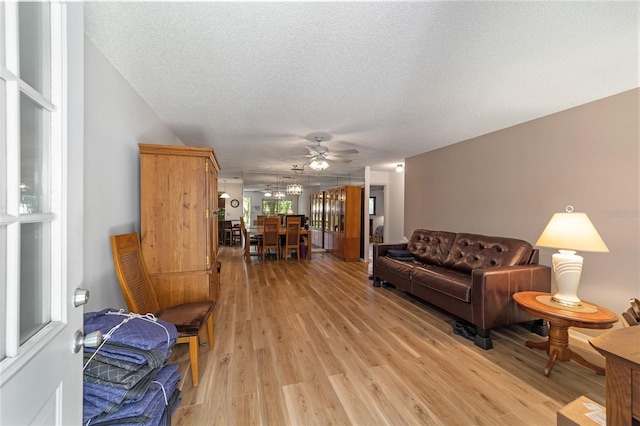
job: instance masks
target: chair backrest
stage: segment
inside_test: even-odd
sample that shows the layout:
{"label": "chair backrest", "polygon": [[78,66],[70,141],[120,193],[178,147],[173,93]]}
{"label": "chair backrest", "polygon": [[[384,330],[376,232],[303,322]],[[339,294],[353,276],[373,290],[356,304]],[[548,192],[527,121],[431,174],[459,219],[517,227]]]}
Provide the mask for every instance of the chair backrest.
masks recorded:
{"label": "chair backrest", "polygon": [[280,219],[277,217],[268,217],[264,219],[263,245],[271,247],[278,245],[278,236],[280,225]]}
{"label": "chair backrest", "polygon": [[249,243],[248,242],[247,234],[247,230],[245,226],[243,218],[242,217],[240,223],[241,231],[242,243],[242,247],[245,248],[245,244]]}
{"label": "chair backrest", "polygon": [[264,225],[265,216],[263,215],[258,215],[257,218],[257,222],[256,222],[258,227],[260,227]]}
{"label": "chair backrest", "polygon": [[129,233],[131,234],[116,235],[110,236],[113,257],[116,274],[120,284],[121,291],[123,295],[129,311],[142,314],[159,312],[159,307],[158,300],[150,280],[142,254],[139,235],[138,233]]}
{"label": "chair backrest", "polygon": [[286,246],[298,246],[299,242],[301,225],[301,217],[288,217],[286,225],[286,243],[285,241]]}

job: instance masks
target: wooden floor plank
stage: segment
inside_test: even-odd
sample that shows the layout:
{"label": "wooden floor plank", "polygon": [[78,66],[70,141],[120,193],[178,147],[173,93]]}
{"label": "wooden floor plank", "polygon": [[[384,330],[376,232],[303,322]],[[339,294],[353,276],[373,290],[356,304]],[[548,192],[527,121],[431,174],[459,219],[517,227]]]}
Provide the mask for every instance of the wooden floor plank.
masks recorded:
{"label": "wooden floor plank", "polygon": [[403,424],[474,425],[555,425],[557,410],[579,396],[588,393],[604,400],[605,378],[573,362],[557,363],[548,378],[542,372],[548,356],[543,352],[525,347],[525,340],[543,340],[523,326],[515,325],[491,331],[495,348],[486,352],[451,331],[454,316],[393,288],[375,288],[368,279],[369,265],[363,262],[344,262],[328,254],[314,251],[313,261],[244,261],[239,247],[222,247],[219,259],[222,263],[220,295],[215,311],[215,347],[210,352],[205,344],[200,349],[200,386],[193,388],[191,380],[187,345],[174,347],[170,362],[178,363],[181,375],[182,401],[173,418],[174,425],[399,425]]}

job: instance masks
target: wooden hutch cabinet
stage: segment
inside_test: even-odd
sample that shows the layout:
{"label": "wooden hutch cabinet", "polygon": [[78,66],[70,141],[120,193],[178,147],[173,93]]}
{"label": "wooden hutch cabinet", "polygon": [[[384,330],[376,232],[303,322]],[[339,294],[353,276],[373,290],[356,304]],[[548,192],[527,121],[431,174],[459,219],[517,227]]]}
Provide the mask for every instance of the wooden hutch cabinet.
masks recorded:
{"label": "wooden hutch cabinet", "polygon": [[362,207],[361,194],[361,187],[345,186],[331,189],[311,195],[311,202],[312,241],[314,245],[322,247],[326,250],[348,261],[358,260],[360,256],[361,232],[361,211]]}
{"label": "wooden hutch cabinet", "polygon": [[163,145],[139,144],[140,158],[141,242],[144,259],[153,285],[162,308],[182,303],[209,299],[216,300],[218,296],[219,281],[217,213],[218,207],[218,189],[217,185],[219,168],[213,149],[205,148]]}
{"label": "wooden hutch cabinet", "polygon": [[323,238],[324,234],[323,230],[324,216],[324,192],[320,192],[312,195],[311,198],[311,212],[310,221],[311,243],[317,247],[324,247],[324,242]]}

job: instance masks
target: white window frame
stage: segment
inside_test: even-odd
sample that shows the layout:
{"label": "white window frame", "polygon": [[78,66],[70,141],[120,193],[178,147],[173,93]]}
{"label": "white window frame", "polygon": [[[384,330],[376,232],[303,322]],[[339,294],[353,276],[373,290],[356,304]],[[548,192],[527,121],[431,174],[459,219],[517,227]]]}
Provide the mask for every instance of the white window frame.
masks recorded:
{"label": "white window frame", "polygon": [[[5,327],[5,358],[0,361],[0,381],[6,380],[24,365],[63,328],[67,321],[66,302],[67,295],[66,284],[66,242],[66,191],[67,101],[66,97],[67,89],[66,50],[66,26],[64,4],[57,2],[50,2],[51,36],[51,100],[47,99],[19,78],[18,4],[12,1],[0,4],[4,9],[0,16],[4,18],[5,61],[0,61],[0,79],[6,82],[4,96],[0,101],[4,104],[0,111],[6,124],[6,132],[0,135],[0,142],[5,148],[7,168],[7,214],[0,213],[0,226],[5,227],[7,236],[6,271],[6,289],[5,306],[0,306],[0,311],[5,311],[5,317],[0,319],[0,326]],[[20,95],[24,95],[50,113],[51,122],[49,139],[50,205],[50,212],[34,214],[21,214],[19,209],[20,203]],[[51,321],[21,345],[20,339],[20,228],[22,223],[39,223],[50,222],[50,233],[48,272],[51,278],[50,287],[50,311]]]}

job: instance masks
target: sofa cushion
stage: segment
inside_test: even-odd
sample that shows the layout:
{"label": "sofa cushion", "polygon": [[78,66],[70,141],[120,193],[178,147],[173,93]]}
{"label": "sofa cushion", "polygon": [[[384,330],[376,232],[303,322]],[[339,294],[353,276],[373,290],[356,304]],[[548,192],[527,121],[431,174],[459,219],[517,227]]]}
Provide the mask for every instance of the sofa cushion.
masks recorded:
{"label": "sofa cushion", "polygon": [[465,302],[471,302],[471,284],[472,278],[470,274],[463,272],[433,265],[425,265],[425,267],[415,267],[412,277],[414,287],[421,286],[437,291],[446,295]]}
{"label": "sofa cushion", "polygon": [[522,240],[510,238],[487,236],[474,234],[458,233],[454,242],[444,263],[445,266],[464,272],[470,272],[475,269],[482,269],[505,266],[513,266],[527,263],[531,255],[532,247],[530,243]]}
{"label": "sofa cushion", "polygon": [[415,266],[413,262],[409,261],[405,261],[397,260],[387,256],[381,256],[377,258],[378,268],[382,268],[386,270],[390,273],[402,278],[409,280],[411,279],[412,272]]}
{"label": "sofa cushion", "polygon": [[443,265],[456,236],[455,233],[439,231],[432,231],[424,229],[416,229],[407,245],[407,250],[411,252],[417,260],[428,264]]}

